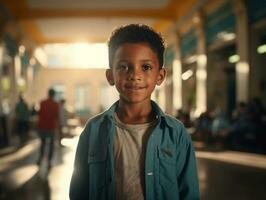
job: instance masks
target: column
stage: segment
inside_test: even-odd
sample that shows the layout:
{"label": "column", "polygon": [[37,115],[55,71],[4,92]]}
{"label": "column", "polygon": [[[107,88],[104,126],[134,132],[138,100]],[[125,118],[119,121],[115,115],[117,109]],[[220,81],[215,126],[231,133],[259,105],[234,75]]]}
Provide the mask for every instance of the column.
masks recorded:
{"label": "column", "polygon": [[236,65],[236,85],[237,91],[236,98],[237,96],[237,101],[243,101],[247,102],[248,101],[249,91],[249,73],[250,69],[248,59],[248,51],[249,47],[248,42],[248,19],[246,10],[245,5],[243,0],[235,0],[234,3],[234,8],[236,16],[236,30],[237,38],[236,36],[237,52],[238,56],[239,54],[240,59],[238,63]]}
{"label": "column", "polygon": [[196,13],[193,19],[193,20],[195,24],[197,37],[198,41],[197,46],[197,60],[196,81],[196,115],[201,115],[199,114],[207,110],[207,105],[207,64],[206,47],[205,36],[204,32],[203,19],[200,13]]}
{"label": "column", "polygon": [[3,71],[2,73],[3,68],[2,70],[3,58],[3,48],[4,48],[2,43],[0,43],[0,114],[1,116],[2,108],[3,93],[2,88],[2,77],[3,79],[2,75]]}
{"label": "column", "polygon": [[180,51],[181,53],[180,44],[180,37],[178,32],[176,35],[176,41],[175,58],[173,64],[172,74],[173,92],[173,108],[175,112],[182,107],[182,80],[181,76],[182,72],[181,58]]}
{"label": "column", "polygon": [[10,83],[10,93],[9,95],[10,99],[10,103],[11,109],[13,109],[17,101],[18,97],[18,88],[17,81],[19,77],[20,69],[20,59],[18,55],[14,56],[16,57],[13,57],[9,67],[10,67],[9,71]]}

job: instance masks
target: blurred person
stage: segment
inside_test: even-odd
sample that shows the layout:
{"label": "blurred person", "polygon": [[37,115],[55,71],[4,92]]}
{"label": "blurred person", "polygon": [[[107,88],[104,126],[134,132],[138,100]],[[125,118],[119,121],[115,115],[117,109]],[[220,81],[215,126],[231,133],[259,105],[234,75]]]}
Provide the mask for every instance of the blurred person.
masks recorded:
{"label": "blurred person", "polygon": [[2,102],[0,102],[0,148],[5,146],[6,144],[5,139],[5,135],[7,131],[6,130],[6,122],[4,114],[2,108]]}
{"label": "blurred person", "polygon": [[232,148],[238,150],[242,148],[245,143],[245,135],[251,133],[251,121],[249,120],[248,109],[248,104],[245,102],[238,102],[235,110],[233,111],[232,116],[232,123],[229,129],[228,137],[227,141]]}
{"label": "blurred person", "polygon": [[5,101],[0,102],[0,147],[5,147],[9,145],[10,141],[9,142],[8,131],[8,116],[10,113],[10,106],[8,102],[4,100]]}
{"label": "blurred person", "polygon": [[211,142],[211,132],[212,118],[209,111],[204,111],[206,112],[202,112],[198,118],[196,119],[195,126],[195,131],[199,138],[203,140],[204,142],[209,143]]}
{"label": "blurred person", "polygon": [[46,143],[48,142],[48,169],[52,168],[51,167],[51,161],[53,156],[54,148],[54,142],[56,131],[59,125],[59,107],[58,103],[54,100],[55,92],[54,88],[53,90],[51,87],[48,91],[48,98],[40,102],[40,108],[38,114],[38,121],[39,135],[41,140],[40,155],[39,160],[38,158],[37,164],[40,165],[42,160],[44,156],[44,152]]}
{"label": "blurred person", "polygon": [[218,108],[214,114],[214,115],[211,126],[211,130],[212,136],[214,140],[216,143],[216,145],[223,146],[228,134],[230,127],[230,122],[225,112],[219,109]]}
{"label": "blurred person", "polygon": [[184,126],[181,122],[163,112],[155,102],[151,100],[151,95],[156,85],[161,85],[165,78],[166,72],[163,66],[163,54],[165,49],[163,40],[160,35],[146,25],[130,24],[116,29],[112,34],[108,43],[109,51],[109,64],[110,68],[106,70],[106,77],[110,85],[115,86],[119,93],[119,100],[106,111],[94,117],[88,121],[80,137],[76,153],[74,169],[70,186],[70,200],[95,199],[159,199],[180,199],[184,200],[199,199],[199,192],[196,161],[191,139]]}
{"label": "blurred person", "polygon": [[37,130],[38,116],[38,110],[36,105],[34,104],[32,104],[30,108],[30,128],[34,130]]}
{"label": "blurred person", "polygon": [[232,120],[233,122],[237,121],[241,121],[246,119],[247,118],[247,114],[248,110],[247,103],[245,102],[238,102],[236,106],[236,108],[232,113]]}
{"label": "blurred person", "polygon": [[38,114],[37,108],[36,110],[36,105],[34,104],[33,103],[30,109],[30,114],[33,118],[34,117]]}
{"label": "blurred person", "polygon": [[258,150],[260,151],[264,149],[265,146],[266,148],[266,135],[264,131],[266,126],[265,125],[265,109],[261,101],[258,97],[253,97],[255,98],[252,98],[248,105],[248,116],[250,123],[250,133],[249,138],[254,140],[255,144],[253,144],[253,150],[257,151]]}
{"label": "blurred person", "polygon": [[16,103],[15,110],[15,118],[16,128],[18,135],[20,139],[20,144],[22,144],[26,141],[28,137],[29,125],[29,121],[30,113],[28,105],[25,100],[22,94],[21,95],[20,93],[18,102]]}
{"label": "blurred person", "polygon": [[265,109],[260,99],[256,97],[255,97],[253,98],[252,98],[248,106],[249,118],[250,116],[251,121],[256,122],[254,123],[259,124],[263,123],[263,117],[264,119],[266,112],[265,114]]}
{"label": "blurred person", "polygon": [[180,108],[177,112],[176,118],[180,120],[184,125],[186,128],[190,128],[192,126],[192,122],[191,121],[189,112],[184,111],[181,109]]}

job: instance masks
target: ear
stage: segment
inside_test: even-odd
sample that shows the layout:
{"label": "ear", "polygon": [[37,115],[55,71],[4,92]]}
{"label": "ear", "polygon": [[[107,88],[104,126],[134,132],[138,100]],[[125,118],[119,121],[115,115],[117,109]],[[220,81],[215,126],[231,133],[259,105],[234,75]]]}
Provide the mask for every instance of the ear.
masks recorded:
{"label": "ear", "polygon": [[114,82],[112,69],[107,69],[106,72],[106,78],[109,84],[112,86],[114,85]]}
{"label": "ear", "polygon": [[157,82],[156,83],[158,86],[161,85],[164,80],[166,76],[166,70],[165,69],[161,69],[160,68],[159,73],[157,77]]}

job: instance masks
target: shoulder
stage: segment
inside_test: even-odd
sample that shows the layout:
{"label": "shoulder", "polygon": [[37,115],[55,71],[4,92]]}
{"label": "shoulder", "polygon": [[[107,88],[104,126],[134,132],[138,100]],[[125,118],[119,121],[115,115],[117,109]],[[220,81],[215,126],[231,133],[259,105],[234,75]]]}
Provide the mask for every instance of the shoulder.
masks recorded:
{"label": "shoulder", "polygon": [[165,117],[164,115],[166,121],[168,125],[176,129],[184,129],[184,127],[183,123],[171,115],[167,114],[165,114]]}
{"label": "shoulder", "polygon": [[177,138],[179,142],[184,143],[186,144],[191,143],[191,137],[188,133],[187,130],[181,121],[180,121],[174,117],[168,114],[165,114],[165,119],[168,125],[169,126],[170,126],[173,131],[173,132]]}
{"label": "shoulder", "polygon": [[106,123],[106,119],[105,121],[106,116],[105,113],[101,113],[99,114],[94,116],[88,119],[85,125],[84,131],[87,131],[92,129],[93,127],[94,131],[98,129],[95,128],[99,128],[101,124],[102,124]]}
{"label": "shoulder", "polygon": [[40,108],[40,109],[44,106],[45,102],[45,100],[41,100],[39,104]]}
{"label": "shoulder", "polygon": [[178,120],[173,116],[167,113],[166,113],[163,111],[161,109],[157,104],[156,102],[152,101],[151,102],[153,107],[155,111],[157,116],[161,117],[161,119],[163,118],[162,122],[165,123],[170,127],[176,130],[184,130],[184,126],[182,122]]}
{"label": "shoulder", "polygon": [[45,99],[41,101],[40,104],[41,105],[47,105],[51,102],[50,101],[49,99]]}
{"label": "shoulder", "polygon": [[103,121],[104,121],[105,115],[105,113],[102,113],[95,115],[87,120],[86,124],[88,125],[100,123]]}
{"label": "shoulder", "polygon": [[112,120],[113,114],[115,111],[116,107],[118,103],[118,101],[117,101],[107,110],[94,116],[87,120],[85,127],[83,132],[84,132],[85,135],[93,133],[94,134],[99,133],[100,129],[101,127],[102,129],[102,125],[105,126],[105,129],[108,130],[108,125],[110,125],[115,122]]}
{"label": "shoulder", "polygon": [[167,119],[173,123],[176,123],[182,126],[182,122],[177,119],[173,116],[169,114],[166,113],[165,116]]}

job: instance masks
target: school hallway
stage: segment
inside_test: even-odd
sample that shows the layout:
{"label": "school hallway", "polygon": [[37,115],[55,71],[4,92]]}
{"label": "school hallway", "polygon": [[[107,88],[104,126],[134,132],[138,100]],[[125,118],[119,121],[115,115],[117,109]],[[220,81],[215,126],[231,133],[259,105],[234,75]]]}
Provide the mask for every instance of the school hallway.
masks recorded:
{"label": "school hallway", "polygon": [[[75,151],[78,139],[78,134],[75,137],[63,139],[63,143],[64,147],[60,147],[56,145],[52,168],[48,174],[47,169],[47,163],[44,159],[40,168],[36,163],[38,156],[38,150],[40,143],[38,138],[33,139],[17,150],[6,154],[0,157],[0,200],[59,200],[68,199],[69,184],[73,167],[73,163]],[[201,197],[202,200],[228,200],[232,199],[247,200],[253,199],[260,200],[266,199],[265,185],[264,182],[266,179],[266,157],[262,155],[247,153],[209,149],[203,148],[202,144],[196,143],[195,144],[198,163]],[[79,132],[81,129],[77,129]]]}

